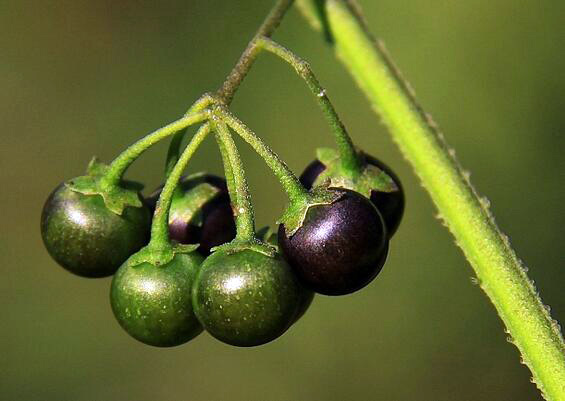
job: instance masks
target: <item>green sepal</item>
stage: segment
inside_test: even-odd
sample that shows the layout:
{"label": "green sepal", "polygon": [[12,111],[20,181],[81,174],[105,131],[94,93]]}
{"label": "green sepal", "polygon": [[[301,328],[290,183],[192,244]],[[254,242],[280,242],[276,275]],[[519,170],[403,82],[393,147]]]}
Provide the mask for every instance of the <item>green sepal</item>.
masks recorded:
{"label": "green sepal", "polygon": [[[169,215],[169,223],[177,219],[181,219],[182,221],[189,222],[193,225],[198,226],[202,226],[203,220],[202,211],[202,207],[216,197],[220,193],[220,189],[206,182],[203,182],[187,190],[186,190],[180,186],[178,186],[174,194]],[[187,180],[194,178],[194,176],[188,176]],[[181,215],[177,211],[182,211]]]}
{"label": "green sepal", "polygon": [[86,195],[101,195],[106,206],[109,210],[116,214],[121,215],[126,207],[142,207],[143,205],[138,192],[143,189],[143,185],[137,182],[124,180],[120,181],[120,185],[103,185],[102,179],[108,171],[109,167],[94,157],[89,163],[87,170],[87,175],[77,177],[65,182],[66,186],[73,191]]}
{"label": "green sepal", "polygon": [[90,161],[87,167],[87,175],[91,176],[95,176],[99,177],[103,175],[107,172],[108,168],[108,166],[100,161],[95,155]]}
{"label": "green sepal", "polygon": [[163,266],[171,262],[176,254],[187,254],[196,251],[199,245],[197,244],[187,244],[189,245],[175,243],[171,244],[157,245],[151,243],[146,246],[131,256],[127,261],[128,266],[133,267],[146,263],[148,263],[156,267]]}
{"label": "green sepal", "polygon": [[242,240],[235,239],[228,243],[224,244],[211,248],[211,252],[215,252],[221,250],[228,254],[232,254],[243,251],[249,250],[263,254],[269,257],[273,257],[277,254],[278,248],[273,246],[258,239],[246,240],[242,241]]}
{"label": "green sepal", "polygon": [[[109,168],[109,166],[101,162],[95,155],[90,161],[87,167],[87,175],[90,176],[102,178],[107,172]],[[144,190],[144,184],[135,181],[125,180],[121,180],[120,185],[126,189],[130,189],[138,192]]]}
{"label": "green sepal", "polygon": [[[392,178],[386,172],[371,164],[364,163],[360,174],[351,179],[351,174],[347,174],[343,171],[338,152],[330,148],[319,148],[316,152],[317,158],[326,168],[316,179],[313,186],[320,186],[342,188],[353,190],[369,198],[372,191],[384,192],[388,193],[398,191],[398,187]],[[361,158],[365,157],[360,152]]]}
{"label": "green sepal", "polygon": [[342,197],[343,194],[335,191],[329,191],[323,187],[318,187],[312,189],[307,196],[296,201],[291,202],[277,223],[284,224],[286,232],[289,237],[293,235],[298,229],[302,227],[308,211],[311,207],[332,204]]}

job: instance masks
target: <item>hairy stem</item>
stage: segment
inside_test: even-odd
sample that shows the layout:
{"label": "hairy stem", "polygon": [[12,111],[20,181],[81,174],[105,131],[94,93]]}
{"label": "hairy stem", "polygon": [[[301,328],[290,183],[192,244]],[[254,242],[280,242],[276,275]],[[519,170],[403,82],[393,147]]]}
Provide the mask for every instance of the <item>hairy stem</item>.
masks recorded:
{"label": "hairy stem", "polygon": [[170,173],[165,183],[158,200],[153,218],[151,230],[151,244],[157,246],[163,246],[170,243],[169,236],[168,222],[169,212],[174,192],[185,168],[191,158],[206,137],[210,131],[210,123],[208,122],[200,127],[184,150],[179,159]]}
{"label": "hairy stem", "polygon": [[[229,194],[235,194],[236,189],[232,167],[228,154],[228,150],[225,147],[225,143],[221,139],[217,133],[216,136],[216,142],[218,146],[220,154],[222,158],[224,173],[228,189]],[[231,195],[230,198],[231,201]]]}
{"label": "hairy stem", "polygon": [[[169,146],[166,160],[165,171],[165,177],[168,177],[170,173],[174,167],[179,158],[180,152],[180,147],[185,134],[186,134],[186,128],[176,133],[173,137]],[[185,114],[185,116],[202,111],[207,107],[213,102],[213,98],[210,94],[206,93],[197,100],[188,110]]]}
{"label": "hairy stem", "polygon": [[499,230],[486,204],[477,194],[430,117],[422,111],[409,88],[381,45],[370,34],[357,6],[350,0],[326,0],[324,12],[320,13],[319,3],[314,0],[300,0],[301,9],[308,11],[318,27],[328,27],[337,54],[366,95],[374,108],[386,123],[394,139],[419,176],[447,225],[473,268],[482,287],[494,305],[533,375],[534,380],[546,398],[550,400],[565,400],[565,345],[558,325],[549,314],[505,235]]}
{"label": "hairy stem", "polygon": [[[254,40],[252,40],[247,47],[217,93],[222,102],[228,105],[230,104],[235,93],[254,62],[258,52],[258,49]],[[270,37],[280,24],[287,11],[293,3],[293,0],[278,0],[256,33],[255,37]]]}
{"label": "hairy stem", "polygon": [[253,207],[250,198],[245,172],[236,146],[225,122],[218,121],[213,124],[216,131],[216,136],[223,161],[226,173],[229,193],[233,206],[236,225],[236,240],[242,242],[247,242],[252,241],[255,237],[254,214]]}
{"label": "hairy stem", "polygon": [[256,40],[259,47],[274,54],[292,66],[300,77],[304,80],[310,90],[314,95],[334,135],[344,173],[354,176],[361,172],[361,164],[353,143],[338,115],[328,97],[325,90],[320,84],[314,74],[308,62],[302,59],[292,52],[281,45],[268,38],[262,37],[258,37]]}
{"label": "hairy stem", "polygon": [[103,179],[103,184],[109,186],[118,184],[122,176],[129,166],[147,149],[161,140],[182,130],[190,126],[208,119],[208,112],[201,112],[199,113],[187,115],[178,120],[163,127],[139,140],[124,151],[110,164],[109,169],[106,175]]}
{"label": "hairy stem", "polygon": [[167,153],[165,165],[165,177],[168,177],[174,168],[180,156],[180,150],[182,142],[186,133],[187,133],[187,129],[185,128],[174,134],[171,140]]}
{"label": "hairy stem", "polygon": [[288,195],[291,202],[302,200],[307,196],[307,192],[295,175],[286,164],[270,147],[242,122],[236,117],[224,106],[219,105],[215,107],[214,111],[222,120],[248,143],[264,160],[271,169],[281,184],[283,188]]}

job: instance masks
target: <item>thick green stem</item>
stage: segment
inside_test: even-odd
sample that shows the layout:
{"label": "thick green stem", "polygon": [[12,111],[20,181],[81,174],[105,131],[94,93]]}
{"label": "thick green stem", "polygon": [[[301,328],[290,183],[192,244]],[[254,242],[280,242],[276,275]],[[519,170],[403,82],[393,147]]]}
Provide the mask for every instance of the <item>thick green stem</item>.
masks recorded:
{"label": "thick green stem", "polygon": [[236,226],[236,241],[241,242],[249,242],[255,240],[254,210],[250,198],[245,172],[236,146],[225,122],[221,121],[216,121],[214,125],[216,136],[223,161],[227,179],[228,188],[234,211]]}
{"label": "thick green stem", "polygon": [[151,231],[151,245],[158,248],[166,246],[170,244],[168,222],[169,211],[174,191],[189,161],[193,155],[210,131],[210,122],[202,125],[186,147],[180,157],[178,161],[168,176],[157,203],[153,219]]}
{"label": "thick green stem", "polygon": [[352,141],[326,93],[326,91],[320,84],[314,74],[308,62],[302,59],[292,52],[269,38],[259,37],[256,40],[259,47],[274,54],[291,65],[297,73],[306,83],[311,92],[313,93],[334,135],[337,147],[340,155],[341,163],[344,172],[354,176],[360,174],[361,170],[361,163],[358,156]]}
{"label": "thick green stem", "polygon": [[[483,289],[491,300],[528,367],[532,370],[534,380],[547,399],[557,401],[565,401],[565,346],[558,324],[551,317],[505,235],[497,227],[486,202],[479,197],[461,168],[430,117],[422,111],[409,88],[379,42],[375,41],[369,33],[357,7],[353,7],[351,0],[327,0],[325,12],[327,16],[326,24],[329,28],[337,54],[364,92],[375,109],[386,123],[393,137],[403,153],[413,166],[440,212],[442,217],[472,266]],[[303,0],[300,5],[309,5],[312,11],[316,6],[309,0]],[[318,21],[318,26],[324,26],[324,21]]]}
{"label": "thick green stem", "polygon": [[[222,86],[218,91],[218,95],[222,102],[229,106],[236,91],[252,66],[259,51],[254,40],[252,40],[242,54],[234,67],[224,82]],[[255,37],[270,37],[280,24],[285,14],[292,4],[294,0],[278,0],[256,33]]]}
{"label": "thick green stem", "polygon": [[213,112],[219,116],[231,128],[239,135],[261,156],[280,182],[284,190],[288,195],[291,202],[303,200],[307,196],[307,192],[298,179],[282,159],[280,159],[277,154],[260,139],[257,135],[235,116],[224,106],[219,105],[215,107]]}
{"label": "thick green stem", "polygon": [[194,114],[188,115],[144,137],[132,145],[123,152],[110,164],[109,169],[106,175],[103,179],[103,184],[109,186],[118,185],[122,176],[130,165],[147,149],[161,140],[182,130],[192,125],[203,121],[208,118],[208,112],[201,112]]}

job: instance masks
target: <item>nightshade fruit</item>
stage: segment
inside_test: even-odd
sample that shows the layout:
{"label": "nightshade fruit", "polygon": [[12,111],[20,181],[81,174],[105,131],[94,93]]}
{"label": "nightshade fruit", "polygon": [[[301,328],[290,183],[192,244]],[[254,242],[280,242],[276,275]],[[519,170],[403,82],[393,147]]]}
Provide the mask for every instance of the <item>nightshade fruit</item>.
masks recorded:
{"label": "nightshade fruit", "polygon": [[313,206],[309,208],[302,226],[291,237],[287,236],[284,224],[279,225],[278,239],[281,251],[301,281],[307,287],[319,293],[327,295],[344,295],[358,290],[370,283],[380,271],[386,259],[388,248],[388,239],[385,225],[379,212],[368,199],[353,191],[339,189],[334,191],[342,193],[341,197],[331,204]]}
{"label": "nightshade fruit", "polygon": [[44,205],[41,220],[41,232],[43,241],[48,251],[55,261],[69,271],[80,276],[94,278],[112,275],[126,259],[146,244],[149,236],[151,219],[149,210],[146,206],[138,207],[126,206],[120,216],[108,209],[101,195],[86,195],[73,191],[64,184],[60,184],[51,194]]}
{"label": "nightshade fruit", "polygon": [[[182,178],[173,196],[169,216],[169,230],[170,238],[182,244],[199,244],[198,251],[205,256],[210,255],[210,249],[231,241],[235,237],[236,231],[234,218],[226,183],[224,179],[214,175],[202,173]],[[147,202],[150,208],[154,210],[162,188],[159,188],[147,198]]]}
{"label": "nightshade fruit", "polygon": [[299,284],[290,267],[278,254],[273,257],[251,250],[244,250],[231,253],[227,250],[219,249],[206,259],[199,272],[193,291],[193,302],[196,315],[206,330],[214,337],[228,344],[245,347],[260,345],[272,341],[284,333],[295,320],[302,298],[304,289]]}
{"label": "nightshade fruit", "polygon": [[[371,189],[370,199],[380,212],[387,227],[389,238],[395,233],[401,221],[403,215],[405,204],[405,199],[404,192],[399,179],[395,173],[386,165],[379,160],[372,156],[362,153],[361,156],[366,164],[373,166],[384,172],[391,178],[395,185],[395,191],[387,192],[376,189]],[[325,171],[326,167],[320,160],[314,160],[305,168],[300,177],[301,182],[308,190],[317,184],[316,179]]]}
{"label": "nightshade fruit", "polygon": [[[297,322],[306,312],[309,308],[313,301],[315,293],[308,289],[303,287],[301,292],[301,296],[298,309],[295,317],[293,322]],[[258,231],[258,235],[263,241],[279,249],[278,240],[278,234],[270,231],[272,230],[268,227]],[[261,235],[261,230],[263,232]]]}
{"label": "nightshade fruit", "polygon": [[177,253],[169,263],[161,266],[155,266],[149,263],[131,266],[126,262],[116,273],[112,282],[110,295],[112,310],[120,325],[134,338],[146,344],[161,347],[168,347],[180,345],[192,339],[202,332],[202,327],[193,312],[191,294],[192,287],[198,270],[203,258],[200,254],[193,252],[188,254]]}
{"label": "nightshade fruit", "polygon": [[303,317],[310,307],[313,301],[315,293],[311,290],[304,287],[301,292],[301,296],[298,308],[295,316],[292,323],[295,323]]}

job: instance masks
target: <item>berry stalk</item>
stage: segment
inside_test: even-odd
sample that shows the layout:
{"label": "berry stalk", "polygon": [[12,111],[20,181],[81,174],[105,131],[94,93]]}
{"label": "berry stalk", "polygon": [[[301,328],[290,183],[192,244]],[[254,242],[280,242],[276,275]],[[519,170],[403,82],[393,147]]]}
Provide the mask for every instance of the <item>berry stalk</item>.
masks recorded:
{"label": "berry stalk", "polygon": [[229,192],[233,207],[236,225],[236,236],[235,240],[239,242],[249,242],[255,239],[254,211],[250,198],[249,191],[242,162],[235,144],[227,126],[224,121],[218,121],[214,123],[214,128],[216,132],[216,137],[223,161]]}
{"label": "berry stalk", "polygon": [[280,182],[284,190],[287,194],[291,202],[297,202],[303,200],[307,197],[308,193],[296,176],[285,163],[269,146],[241,121],[236,117],[225,107],[221,105],[217,105],[214,111],[222,120],[248,143],[259,155],[263,159],[273,172],[276,177]]}
{"label": "berry stalk", "polygon": [[264,37],[257,37],[256,42],[258,47],[267,51],[277,56],[292,66],[296,72],[305,82],[308,87],[315,97],[334,135],[340,158],[344,174],[348,175],[350,178],[354,178],[361,173],[361,163],[358,156],[352,141],[326,93],[326,91],[320,84],[313,72],[308,62],[298,56],[288,49],[268,38]]}
{"label": "berry stalk", "polygon": [[[247,47],[217,93],[222,102],[229,106],[236,91],[247,74],[255,60],[259,50],[254,40],[252,40]],[[270,37],[274,32],[281,22],[289,8],[293,4],[294,0],[278,0],[256,33],[255,37]]]}
{"label": "berry stalk", "polygon": [[163,139],[176,133],[192,125],[205,121],[208,117],[208,112],[199,112],[199,113],[187,115],[159,129],[139,140],[124,151],[110,164],[107,174],[101,179],[104,186],[108,186],[118,185],[122,176],[129,166],[145,151],[150,147]]}
{"label": "berry stalk", "polygon": [[186,147],[168,177],[165,183],[155,209],[151,230],[151,237],[150,246],[161,247],[165,247],[170,244],[168,217],[173,194],[182,175],[190,159],[206,137],[210,131],[210,122],[202,125]]}
{"label": "berry stalk", "polygon": [[[178,160],[180,155],[180,147],[185,134],[186,134],[186,128],[176,133],[173,137],[169,146],[166,161],[165,173],[165,177],[168,177]],[[185,114],[185,116],[195,113],[203,111],[207,107],[213,102],[213,97],[209,94],[204,94],[191,106]]]}

